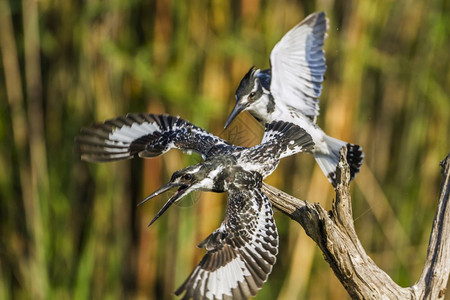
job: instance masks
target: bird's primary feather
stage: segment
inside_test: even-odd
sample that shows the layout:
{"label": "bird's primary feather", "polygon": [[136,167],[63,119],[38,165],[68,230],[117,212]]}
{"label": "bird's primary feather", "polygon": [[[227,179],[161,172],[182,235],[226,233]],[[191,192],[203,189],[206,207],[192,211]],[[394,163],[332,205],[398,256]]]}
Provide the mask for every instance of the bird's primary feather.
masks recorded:
{"label": "bird's primary feather", "polygon": [[146,114],[142,113],[130,113],[125,116],[105,121],[104,123],[82,129],[80,134],[77,138],[82,153],[81,158],[86,161],[97,162],[120,160],[136,157],[153,157],[161,155],[173,148],[177,148],[186,152],[193,151],[200,153],[204,158],[214,154],[224,148],[229,148],[231,144],[180,118],[167,115]]}
{"label": "bird's primary feather", "polygon": [[328,27],[328,22],[324,12],[311,14],[304,20],[288,32],[275,46],[272,51],[270,56],[271,70],[271,81],[270,90],[273,96],[278,101],[277,105],[283,105],[295,108],[295,110],[310,118],[315,121],[319,113],[319,108],[318,99],[321,93],[323,79],[326,68],[325,56],[323,49],[323,45]]}

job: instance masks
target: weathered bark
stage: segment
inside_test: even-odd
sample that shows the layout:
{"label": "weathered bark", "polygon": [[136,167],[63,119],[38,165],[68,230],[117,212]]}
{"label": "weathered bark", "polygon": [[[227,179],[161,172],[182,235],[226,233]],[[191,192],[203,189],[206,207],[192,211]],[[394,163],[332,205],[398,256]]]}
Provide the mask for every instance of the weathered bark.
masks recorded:
{"label": "weathered bark", "polygon": [[263,190],[276,208],[280,210],[301,225],[309,236],[316,242],[330,266],[349,294],[354,299],[443,299],[450,270],[450,206],[449,202],[450,180],[450,154],[441,162],[443,181],[436,214],[433,225],[429,243],[427,256],[423,272],[417,283],[410,287],[401,287],[392,280],[389,275],[379,268],[367,254],[361,244],[356,234],[353,222],[351,200],[349,188],[350,178],[349,167],[346,161],[346,151],[344,147],[341,151],[341,160],[339,164],[337,173],[338,183],[336,190],[336,199],[333,203],[331,211],[327,211],[318,203],[314,204],[293,197],[267,184],[263,184]]}

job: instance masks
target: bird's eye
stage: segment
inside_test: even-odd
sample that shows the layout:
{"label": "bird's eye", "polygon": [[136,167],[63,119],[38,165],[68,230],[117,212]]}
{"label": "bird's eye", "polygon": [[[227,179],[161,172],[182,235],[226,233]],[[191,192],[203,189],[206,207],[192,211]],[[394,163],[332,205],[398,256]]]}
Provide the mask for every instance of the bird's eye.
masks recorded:
{"label": "bird's eye", "polygon": [[249,98],[251,99],[255,97],[256,93],[255,92],[251,92],[248,97]]}
{"label": "bird's eye", "polygon": [[182,178],[183,180],[187,180],[188,181],[192,179],[192,174],[188,174],[190,173],[183,175]]}

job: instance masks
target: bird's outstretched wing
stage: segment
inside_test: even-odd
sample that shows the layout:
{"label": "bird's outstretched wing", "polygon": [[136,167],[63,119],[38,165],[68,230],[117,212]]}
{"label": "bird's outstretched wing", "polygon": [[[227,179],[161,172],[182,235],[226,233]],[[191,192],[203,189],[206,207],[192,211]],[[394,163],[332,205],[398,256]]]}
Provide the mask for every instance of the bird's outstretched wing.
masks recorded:
{"label": "bird's outstretched wing", "polygon": [[326,70],[326,65],[323,47],[324,41],[328,27],[328,22],[324,12],[316,13],[310,15],[286,34],[275,46],[270,55],[271,71],[271,83],[270,90],[278,105],[284,105],[299,112],[315,121],[319,113],[318,97],[320,96],[321,92],[323,77]]}
{"label": "bird's outstretched wing", "polygon": [[[201,261],[188,278],[174,294],[178,295],[184,294],[182,299],[247,299],[255,295],[267,279],[275,263],[278,250],[278,236],[270,202],[259,188],[251,188],[247,186],[229,190],[229,202],[225,218],[221,226],[203,241],[198,247],[206,248],[207,252]],[[252,174],[245,171],[247,175]]]}
{"label": "bird's outstretched wing", "polygon": [[78,143],[81,154],[81,158],[86,161],[97,162],[120,160],[135,157],[154,157],[162,154],[173,148],[177,148],[187,152],[192,151],[199,153],[205,158],[217,151],[231,146],[229,143],[180,118],[167,115],[136,113],[132,113],[125,116],[109,120],[101,124],[90,127],[83,128],[80,134],[76,139]]}
{"label": "bird's outstretched wing", "polygon": [[273,172],[277,166],[280,159],[301,152],[308,152],[312,151],[315,145],[310,134],[309,134],[302,128],[292,123],[280,121],[274,121],[265,125],[265,130],[263,138],[260,144],[242,151],[242,155],[239,157],[240,163],[244,166],[246,170],[258,172],[265,178]]}
{"label": "bird's outstretched wing", "polygon": [[265,131],[260,145],[255,146],[254,149],[258,152],[264,152],[271,151],[274,155],[276,157],[280,159],[301,152],[308,152],[313,150],[314,145],[311,135],[299,126],[292,123],[281,121],[274,121],[265,125]]}

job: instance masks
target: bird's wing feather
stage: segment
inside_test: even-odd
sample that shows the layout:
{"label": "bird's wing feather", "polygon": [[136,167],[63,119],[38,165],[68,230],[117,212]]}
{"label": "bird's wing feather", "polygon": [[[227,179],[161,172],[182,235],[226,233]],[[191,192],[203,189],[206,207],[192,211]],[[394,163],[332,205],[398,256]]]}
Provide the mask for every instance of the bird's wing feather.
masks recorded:
{"label": "bird's wing feather", "polygon": [[90,127],[83,128],[76,139],[79,145],[82,160],[97,162],[110,161],[126,159],[138,156],[141,157],[154,157],[162,154],[173,148],[177,148],[186,152],[193,151],[200,153],[203,157],[207,157],[219,149],[226,148],[231,144],[180,118],[167,115],[134,113],[124,116],[109,120],[101,124]]}
{"label": "bird's wing feather", "polygon": [[271,71],[271,92],[276,101],[277,105],[283,105],[287,107],[298,111],[314,121],[319,113],[319,107],[318,98],[321,92],[323,77],[326,70],[325,58],[323,48],[324,41],[328,27],[328,21],[324,12],[312,14],[288,32],[275,46],[270,55]]}
{"label": "bird's wing feather", "polygon": [[198,247],[206,248],[207,252],[201,261],[188,278],[174,294],[180,295],[184,293],[183,299],[247,299],[255,295],[267,279],[275,263],[278,250],[278,236],[270,203],[266,196],[258,188],[242,189],[231,189],[229,191],[229,202],[225,219],[219,228],[204,240]]}
{"label": "bird's wing feather", "polygon": [[314,143],[311,136],[304,129],[292,123],[280,121],[274,121],[265,125],[265,132],[261,144],[255,146],[244,151],[241,160],[248,160],[249,163],[255,166],[249,170],[258,171],[258,165],[267,165],[269,160],[277,160],[301,152],[313,151]]}
{"label": "bird's wing feather", "polygon": [[280,121],[274,121],[265,125],[265,132],[261,144],[254,147],[257,151],[266,152],[265,148],[274,148],[277,153],[276,157],[282,158],[301,152],[313,151],[314,143],[310,134],[304,129],[299,126],[292,123]]}

